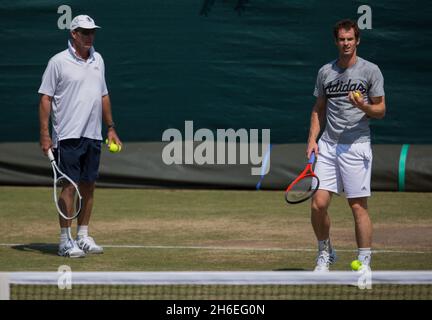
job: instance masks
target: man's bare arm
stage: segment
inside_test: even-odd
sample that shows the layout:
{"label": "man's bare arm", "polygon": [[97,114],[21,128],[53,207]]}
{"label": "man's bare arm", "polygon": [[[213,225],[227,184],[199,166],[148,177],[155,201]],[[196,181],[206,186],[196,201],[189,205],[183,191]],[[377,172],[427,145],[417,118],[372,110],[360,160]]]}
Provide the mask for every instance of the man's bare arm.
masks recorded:
{"label": "man's bare arm", "polygon": [[49,121],[51,110],[51,105],[52,97],[45,95],[40,95],[39,112],[40,134],[40,144],[41,148],[45,155],[47,154],[49,149],[52,147],[52,143],[49,131]]}
{"label": "man's bare arm", "polygon": [[363,101],[363,97],[355,97],[351,91],[349,94],[349,98],[352,104],[367,114],[369,117],[378,119],[382,119],[385,115],[386,109],[385,102],[385,98],[384,96],[376,97],[370,97],[370,99],[372,103],[370,104],[366,103]]}
{"label": "man's bare arm", "polygon": [[324,126],[325,123],[326,107],[327,100],[325,96],[322,96],[317,98],[312,110],[310,123],[310,127],[308,140],[307,153],[307,157],[309,158],[312,151],[314,151],[317,156],[318,154],[318,150],[317,139],[321,130]]}

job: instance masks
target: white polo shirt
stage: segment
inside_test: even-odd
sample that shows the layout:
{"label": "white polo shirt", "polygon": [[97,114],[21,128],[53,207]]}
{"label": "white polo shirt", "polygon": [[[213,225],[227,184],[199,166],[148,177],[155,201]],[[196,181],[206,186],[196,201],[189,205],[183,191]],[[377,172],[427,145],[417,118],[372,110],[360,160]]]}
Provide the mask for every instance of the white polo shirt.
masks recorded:
{"label": "white polo shirt", "polygon": [[52,135],[53,146],[57,148],[57,142],[66,139],[85,137],[98,140],[102,140],[101,130],[102,126],[102,97],[108,94],[105,78],[105,70],[103,57],[91,47],[89,59],[85,60],[76,55],[76,51],[73,47],[70,40],[67,49],[57,54],[51,58],[45,71],[42,78],[42,82],[38,92],[52,97],[52,106],[51,117],[53,130]]}

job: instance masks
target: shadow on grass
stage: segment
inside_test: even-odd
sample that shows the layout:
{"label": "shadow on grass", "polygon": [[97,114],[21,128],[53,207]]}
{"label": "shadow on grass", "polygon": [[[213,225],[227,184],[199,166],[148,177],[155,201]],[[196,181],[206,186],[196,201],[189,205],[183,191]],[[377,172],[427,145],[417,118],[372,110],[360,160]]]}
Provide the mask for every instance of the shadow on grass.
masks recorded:
{"label": "shadow on grass", "polygon": [[15,250],[28,252],[32,252],[36,251],[40,252],[44,254],[55,255],[57,256],[58,248],[58,244],[48,243],[31,243],[29,244],[24,244],[12,246],[11,248]]}
{"label": "shadow on grass", "polygon": [[273,271],[310,271],[310,269],[296,268],[282,268],[278,269],[273,269]]}

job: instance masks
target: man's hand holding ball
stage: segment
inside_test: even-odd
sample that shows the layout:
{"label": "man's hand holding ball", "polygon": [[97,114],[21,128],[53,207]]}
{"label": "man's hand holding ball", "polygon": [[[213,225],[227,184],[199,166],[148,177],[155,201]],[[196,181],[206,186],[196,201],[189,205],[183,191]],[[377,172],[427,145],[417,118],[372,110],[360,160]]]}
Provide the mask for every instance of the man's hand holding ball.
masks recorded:
{"label": "man's hand holding ball", "polygon": [[355,106],[362,110],[365,105],[364,98],[362,94],[359,90],[357,90],[349,92],[348,97],[351,103]]}
{"label": "man's hand holding ball", "polygon": [[108,147],[110,152],[113,153],[117,153],[121,151],[122,150],[122,146],[121,144],[117,144],[113,141],[112,140],[110,144],[108,139],[107,138],[105,142]]}

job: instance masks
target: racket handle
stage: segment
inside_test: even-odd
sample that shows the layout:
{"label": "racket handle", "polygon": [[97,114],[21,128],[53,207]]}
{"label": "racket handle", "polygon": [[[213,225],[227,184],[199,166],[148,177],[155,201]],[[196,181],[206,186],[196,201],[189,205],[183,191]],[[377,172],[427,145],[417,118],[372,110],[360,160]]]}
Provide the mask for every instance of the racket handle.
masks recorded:
{"label": "racket handle", "polygon": [[55,161],[54,155],[53,154],[51,149],[52,148],[48,149],[48,151],[47,155],[49,159],[51,162],[54,161]]}
{"label": "racket handle", "polygon": [[315,154],[313,150],[312,152],[309,159],[308,164],[314,164],[315,160]]}

